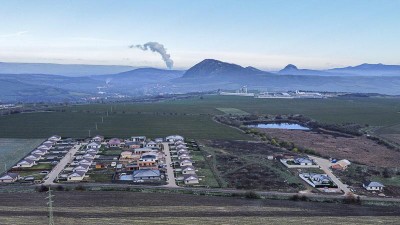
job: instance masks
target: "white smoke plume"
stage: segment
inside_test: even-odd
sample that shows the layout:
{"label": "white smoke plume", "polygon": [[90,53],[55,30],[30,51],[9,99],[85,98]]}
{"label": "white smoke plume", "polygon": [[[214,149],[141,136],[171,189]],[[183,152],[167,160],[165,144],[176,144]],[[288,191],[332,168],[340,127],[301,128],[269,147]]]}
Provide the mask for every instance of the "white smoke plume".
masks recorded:
{"label": "white smoke plume", "polygon": [[143,45],[130,45],[129,48],[136,48],[140,49],[144,51],[151,50],[152,52],[156,52],[160,54],[161,55],[163,60],[168,68],[171,69],[173,68],[173,61],[171,58],[170,54],[167,54],[165,47],[161,44],[157,42],[148,42]]}

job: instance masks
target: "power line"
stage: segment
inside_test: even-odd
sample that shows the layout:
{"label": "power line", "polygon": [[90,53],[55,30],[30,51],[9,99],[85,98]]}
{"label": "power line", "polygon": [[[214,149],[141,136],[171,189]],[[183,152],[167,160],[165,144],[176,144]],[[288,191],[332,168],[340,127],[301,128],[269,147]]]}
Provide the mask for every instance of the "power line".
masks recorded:
{"label": "power line", "polygon": [[49,188],[47,192],[48,193],[48,197],[45,198],[48,199],[47,206],[48,204],[49,220],[49,225],[55,225],[53,215],[53,200],[52,200],[54,196],[51,191],[51,187],[49,185]]}

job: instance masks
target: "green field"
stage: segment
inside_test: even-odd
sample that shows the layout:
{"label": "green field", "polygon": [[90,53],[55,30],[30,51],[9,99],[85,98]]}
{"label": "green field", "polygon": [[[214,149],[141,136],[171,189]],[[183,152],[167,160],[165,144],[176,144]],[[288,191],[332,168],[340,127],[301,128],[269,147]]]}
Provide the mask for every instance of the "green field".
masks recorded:
{"label": "green field", "polygon": [[41,143],[43,142],[43,139],[7,139],[1,138],[0,141],[0,173],[4,173],[4,166],[5,164],[7,168],[9,168],[19,161],[19,160],[35,148]]}
{"label": "green field", "polygon": [[[56,107],[57,112],[47,113],[37,113],[17,114],[0,117],[0,137],[15,138],[44,138],[54,134],[70,137],[86,137],[91,129],[91,135],[100,134],[110,137],[128,137],[134,135],[145,135],[149,137],[161,137],[173,134],[180,134],[189,138],[204,139],[246,139],[250,138],[239,131],[213,121],[212,116],[217,115],[222,115],[226,113],[217,109],[233,109],[237,112],[246,112],[254,114],[302,114],[322,122],[333,123],[341,123],[352,122],[384,127],[400,124],[400,103],[399,99],[381,98],[343,98],[321,99],[257,99],[248,97],[226,96],[215,96],[209,95],[202,98],[196,98],[181,100],[174,100],[155,103],[97,104],[62,107]],[[94,127],[97,122],[98,130]],[[397,128],[395,132],[400,132]]]}

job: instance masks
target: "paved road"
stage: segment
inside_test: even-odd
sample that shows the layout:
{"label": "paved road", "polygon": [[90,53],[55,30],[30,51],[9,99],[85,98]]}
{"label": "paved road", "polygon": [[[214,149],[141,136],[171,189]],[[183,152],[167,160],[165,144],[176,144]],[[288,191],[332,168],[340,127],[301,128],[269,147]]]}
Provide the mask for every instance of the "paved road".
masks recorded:
{"label": "paved road", "polygon": [[81,144],[77,144],[69,150],[69,151],[52,170],[46,177],[48,177],[43,184],[47,185],[52,184],[54,184],[54,181],[62,170],[64,169],[66,165],[74,159],[74,156],[81,146]]}
{"label": "paved road", "polygon": [[338,186],[344,193],[344,195],[346,195],[353,192],[348,188],[346,184],[342,183],[331,171],[330,169],[331,163],[329,160],[313,156],[309,155],[309,157],[315,161],[321,168]]}
{"label": "paved road", "polygon": [[163,144],[163,150],[165,155],[165,162],[167,166],[167,175],[169,180],[168,181],[167,180],[168,184],[163,186],[170,187],[178,187],[180,186],[176,185],[174,171],[172,166],[171,168],[172,159],[171,161],[171,156],[168,143],[166,142],[164,143]]}

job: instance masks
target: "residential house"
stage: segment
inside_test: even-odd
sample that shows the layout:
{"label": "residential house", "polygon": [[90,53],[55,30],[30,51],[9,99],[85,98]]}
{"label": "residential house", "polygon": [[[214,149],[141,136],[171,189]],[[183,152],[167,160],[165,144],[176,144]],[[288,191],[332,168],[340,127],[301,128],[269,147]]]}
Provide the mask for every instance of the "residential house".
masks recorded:
{"label": "residential house", "polygon": [[85,152],[87,153],[92,153],[97,154],[98,152],[98,150],[96,149],[90,149]]}
{"label": "residential house", "polygon": [[175,146],[181,145],[185,145],[185,143],[181,140],[176,141],[175,144],[174,142]]}
{"label": "residential house", "polygon": [[199,182],[198,176],[195,174],[185,174],[184,177],[184,183],[189,185],[192,184],[198,184]]}
{"label": "residential house", "polygon": [[74,173],[76,171],[82,171],[87,172],[89,169],[90,165],[82,164],[80,165],[79,165],[74,168],[73,169]]}
{"label": "residential house", "polygon": [[25,159],[36,161],[40,161],[38,160],[42,159],[42,155],[38,154],[32,154],[24,158]]}
{"label": "residential house", "polygon": [[35,161],[28,159],[24,159],[17,163],[17,167],[31,167],[35,165]]}
{"label": "residential house", "polygon": [[128,159],[132,158],[132,154],[134,154],[130,151],[123,151],[122,153],[121,151],[120,158],[121,159]]}
{"label": "residential house", "polygon": [[181,149],[177,151],[177,154],[180,155],[185,154],[189,154],[189,151],[185,149]]}
{"label": "residential house", "polygon": [[145,153],[141,155],[140,159],[145,160],[153,160],[157,161],[158,160],[158,156],[157,153],[153,152],[147,152],[149,153]]}
{"label": "residential house", "polygon": [[54,135],[49,138],[47,139],[50,141],[56,142],[61,140],[61,136],[55,135]]}
{"label": "residential house", "polygon": [[140,159],[137,162],[138,167],[139,165],[139,169],[157,169],[157,161],[154,159]]}
{"label": "residential house", "polygon": [[184,149],[188,149],[186,145],[177,145],[176,148],[177,150]]}
{"label": "residential house", "polygon": [[164,141],[163,138],[155,138],[154,140],[156,143],[160,144]]}
{"label": "residential house", "polygon": [[170,135],[172,136],[167,136],[166,139],[167,142],[173,143],[177,141],[184,141],[184,138],[182,136],[176,135]]}
{"label": "residential house", "polygon": [[48,151],[46,150],[36,149],[32,151],[31,154],[42,155],[42,156],[48,153]]}
{"label": "residential house", "polygon": [[127,141],[129,142],[125,142],[124,147],[124,148],[131,149],[141,148],[141,146],[142,146],[140,142],[132,141]]}
{"label": "residential house", "polygon": [[156,142],[152,141],[148,142],[145,146],[145,147],[150,148],[158,148],[158,144]]}
{"label": "residential house", "polygon": [[87,153],[85,154],[84,154],[82,158],[86,159],[90,159],[93,160],[95,158],[96,154],[94,153]]}
{"label": "residential house", "polygon": [[335,163],[330,167],[333,169],[342,170],[346,170],[351,163],[350,161],[346,159],[341,159],[343,160],[340,160]]}
{"label": "residential house", "polygon": [[99,135],[95,135],[97,136],[93,137],[91,141],[94,142],[96,142],[101,143],[104,139],[104,137]]}
{"label": "residential house", "polygon": [[191,159],[190,155],[186,154],[182,154],[178,156],[179,161],[180,160],[187,159]]}
{"label": "residential house", "polygon": [[307,157],[299,157],[294,159],[294,163],[302,166],[307,166],[312,165],[315,163],[312,160]]}
{"label": "residential house", "polygon": [[195,174],[195,172],[196,174],[195,167],[191,166],[183,166],[182,168],[181,166],[181,170],[182,174]]}
{"label": "residential house", "polygon": [[39,145],[41,146],[37,147],[37,149],[42,150],[46,150],[47,151],[51,149],[52,148],[45,145]]}
{"label": "residential house", "polygon": [[366,181],[368,182],[364,182],[363,185],[364,188],[369,191],[383,191],[384,185],[378,182],[370,181]]}
{"label": "residential house", "polygon": [[192,166],[193,162],[192,160],[188,159],[182,159],[184,160],[180,160],[180,165],[181,167],[186,166]]}
{"label": "residential house", "polygon": [[86,165],[90,166],[93,162],[93,160],[89,159],[83,159],[79,161],[78,164],[81,165]]}
{"label": "residential house", "polygon": [[49,147],[52,147],[53,146],[55,142],[47,140],[48,141],[46,141],[41,144]]}
{"label": "residential house", "polygon": [[100,142],[93,142],[89,143],[86,147],[86,149],[93,149],[98,150],[102,147],[101,146]]}
{"label": "residential house", "polygon": [[160,172],[159,170],[151,169],[140,169],[133,172],[133,181],[135,182],[141,180],[145,181],[148,180],[160,180],[161,176],[160,177]]}
{"label": "residential house", "polygon": [[83,180],[83,179],[85,176],[85,172],[83,171],[74,171],[73,173],[69,174],[67,180],[70,181],[79,181]]}
{"label": "residential house", "polygon": [[4,175],[0,177],[0,183],[12,183],[18,180],[21,177],[16,173],[8,173],[4,174]]}
{"label": "residential house", "polygon": [[144,143],[146,140],[146,136],[134,136],[129,139],[134,142],[138,142],[144,144]]}
{"label": "residential house", "polygon": [[157,151],[151,148],[137,148],[139,149],[134,149],[134,153],[138,155],[142,155],[142,154],[151,152],[155,152]]}
{"label": "residential house", "polygon": [[117,148],[121,147],[121,140],[117,138],[113,138],[109,140],[108,145],[109,148]]}

